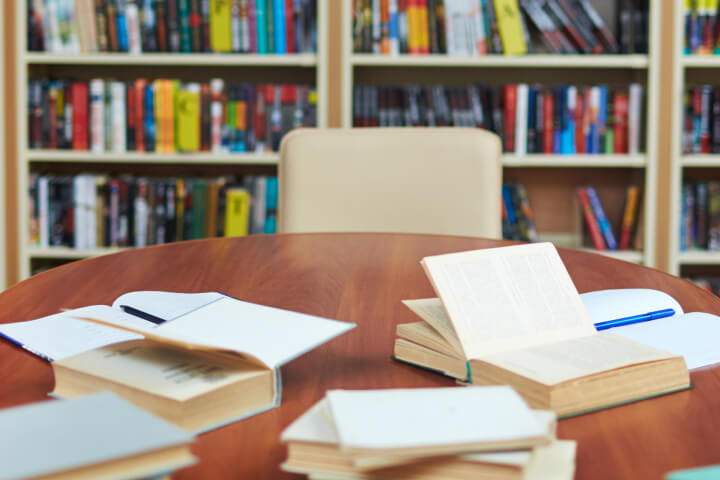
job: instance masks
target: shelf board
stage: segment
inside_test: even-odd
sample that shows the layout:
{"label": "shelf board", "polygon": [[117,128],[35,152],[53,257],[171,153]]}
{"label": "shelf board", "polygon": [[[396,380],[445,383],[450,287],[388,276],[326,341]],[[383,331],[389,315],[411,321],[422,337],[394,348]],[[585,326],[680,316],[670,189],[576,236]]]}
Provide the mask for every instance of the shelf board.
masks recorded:
{"label": "shelf board", "polygon": [[401,55],[395,56],[371,54],[353,54],[350,59],[351,64],[357,66],[446,67],[511,67],[534,68],[610,68],[643,69],[647,68],[649,64],[648,56],[640,54],[616,55],[535,55],[515,56],[495,55],[473,56],[425,55]]}
{"label": "shelf board", "polygon": [[692,250],[688,251],[683,251],[678,253],[678,262],[682,265],[720,265],[720,251],[709,251]]}
{"label": "shelf board", "polygon": [[628,262],[635,263],[643,263],[644,259],[644,254],[640,251],[630,250],[614,251],[606,250],[584,249],[580,249],[585,252],[593,253]]}
{"label": "shelf board", "polygon": [[246,54],[198,53],[146,53],[142,54],[112,53],[58,54],[39,52],[29,52],[24,55],[25,62],[29,64],[57,64],[80,65],[153,65],[208,66],[212,65],[221,66],[287,66],[314,67],[318,63],[316,54],[268,55]]}
{"label": "shelf board", "polygon": [[76,249],[68,247],[49,247],[45,248],[39,247],[29,247],[28,252],[29,257],[33,259],[80,259],[93,257],[116,253],[130,249],[126,247],[122,248],[118,247],[112,248],[80,249]]}
{"label": "shelf board", "polygon": [[646,154],[622,154],[618,155],[592,154],[562,155],[540,154],[529,154],[525,155],[505,154],[503,157],[503,166],[508,167],[596,167],[608,168],[613,167],[619,168],[636,167],[646,167]]}
{"label": "shelf board", "polygon": [[681,60],[681,65],[687,68],[713,68],[720,67],[720,55],[684,55]]}
{"label": "shelf board", "polygon": [[681,158],[681,165],[684,167],[720,167],[720,154],[691,154],[689,155],[683,155]]}
{"label": "shelf board", "polygon": [[180,153],[172,154],[141,152],[111,153],[99,153],[84,151],[60,150],[27,150],[26,157],[29,162],[87,163],[109,163],[162,164],[198,164],[231,165],[277,165],[279,156],[276,152],[260,153],[224,153],[220,154],[208,152]]}

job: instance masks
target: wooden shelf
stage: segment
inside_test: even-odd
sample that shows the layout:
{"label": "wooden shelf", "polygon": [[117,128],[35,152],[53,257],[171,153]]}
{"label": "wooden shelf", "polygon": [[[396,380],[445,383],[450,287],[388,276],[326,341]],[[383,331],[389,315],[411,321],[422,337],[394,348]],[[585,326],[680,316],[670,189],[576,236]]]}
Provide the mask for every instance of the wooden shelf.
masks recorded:
{"label": "wooden shelf", "polygon": [[646,158],[645,154],[629,155],[580,154],[573,155],[529,154],[525,155],[505,154],[503,157],[503,166],[508,167],[559,167],[614,168],[641,168],[646,166]]}
{"label": "wooden shelf", "polygon": [[28,257],[36,259],[80,259],[116,253],[130,249],[117,247],[113,248],[80,249],[76,249],[68,247],[50,247],[44,248],[30,246],[32,247],[28,247]]}
{"label": "wooden shelf", "polygon": [[604,251],[592,249],[580,249],[583,251],[593,253],[628,262],[635,263],[644,263],[644,256],[643,252],[639,251],[631,250],[615,251],[605,250]]}
{"label": "wooden shelf", "polygon": [[139,54],[117,53],[58,54],[39,52],[27,52],[24,57],[27,64],[97,65],[154,65],[205,66],[260,66],[264,67],[281,66],[314,67],[318,64],[317,54],[269,55],[246,54],[196,53],[149,53]]}
{"label": "wooden shelf", "polygon": [[709,251],[692,250],[688,251],[682,251],[677,254],[678,262],[682,265],[720,265],[720,251]]}
{"label": "wooden shelf", "polygon": [[220,154],[209,152],[179,153],[171,154],[144,152],[106,153],[97,153],[93,152],[64,150],[60,151],[48,150],[28,150],[26,157],[29,162],[86,163],[155,164],[201,164],[206,165],[210,164],[217,165],[274,165],[278,163],[279,156],[276,152],[260,153],[224,153]]}
{"label": "wooden shelf", "polygon": [[426,55],[400,55],[396,56],[369,54],[353,54],[350,59],[350,63],[355,66],[362,66],[441,67],[503,67],[526,68],[606,68],[629,69],[646,69],[649,64],[648,56],[636,54],[620,55],[540,55],[511,56],[497,55],[472,56]]}
{"label": "wooden shelf", "polygon": [[720,67],[720,55],[684,55],[681,60],[681,65],[686,68],[715,68]]}

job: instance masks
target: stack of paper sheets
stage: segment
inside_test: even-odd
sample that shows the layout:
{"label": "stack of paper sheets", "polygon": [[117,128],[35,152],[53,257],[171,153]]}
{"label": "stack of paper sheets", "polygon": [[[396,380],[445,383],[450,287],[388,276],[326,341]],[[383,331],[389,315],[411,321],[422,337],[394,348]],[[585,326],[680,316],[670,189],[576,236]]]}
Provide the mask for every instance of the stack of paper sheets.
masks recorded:
{"label": "stack of paper sheets", "polygon": [[314,479],[351,479],[355,480],[406,479],[460,480],[505,479],[560,480],[571,479],[574,473],[575,443],[570,441],[558,441],[555,437],[556,416],[553,412],[530,409],[516,392],[508,386],[487,387],[348,391],[341,390],[329,391],[324,398],[296,420],[282,433],[282,441],[288,445],[288,458],[281,468],[290,472],[305,474]]}

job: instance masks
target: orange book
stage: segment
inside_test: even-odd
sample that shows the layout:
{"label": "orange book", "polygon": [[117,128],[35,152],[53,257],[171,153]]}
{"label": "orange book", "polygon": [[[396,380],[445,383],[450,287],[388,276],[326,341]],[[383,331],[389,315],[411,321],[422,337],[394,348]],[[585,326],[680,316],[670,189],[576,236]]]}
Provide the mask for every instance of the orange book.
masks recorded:
{"label": "orange book", "polygon": [[145,88],[147,85],[147,79],[137,79],[134,84],[135,94],[135,100],[136,104],[135,111],[136,116],[135,121],[136,128],[135,129],[135,148],[137,152],[145,152],[145,125],[144,121],[145,115]]}
{"label": "orange book", "polygon": [[162,128],[164,120],[163,101],[163,95],[164,91],[163,86],[164,81],[160,79],[152,81],[153,91],[154,109],[155,141],[154,151],[160,153],[164,151],[164,128]]}
{"label": "orange book", "polygon": [[419,5],[420,0],[407,0],[408,42],[408,50],[410,54],[417,54],[421,53],[420,51],[419,28],[420,28]]}
{"label": "orange book", "polygon": [[626,192],[626,199],[624,212],[621,227],[619,247],[620,250],[626,250],[630,248],[630,241],[634,224],[637,216],[637,209],[639,197],[639,186],[628,186]]}
{"label": "orange book", "polygon": [[390,25],[389,0],[381,0],[381,46],[381,54],[390,54]]}
{"label": "orange book", "polygon": [[177,82],[173,80],[165,80],[164,87],[164,95],[165,99],[163,108],[165,119],[164,125],[165,147],[164,151],[167,153],[175,153],[175,130],[174,126],[175,122],[175,93]]}

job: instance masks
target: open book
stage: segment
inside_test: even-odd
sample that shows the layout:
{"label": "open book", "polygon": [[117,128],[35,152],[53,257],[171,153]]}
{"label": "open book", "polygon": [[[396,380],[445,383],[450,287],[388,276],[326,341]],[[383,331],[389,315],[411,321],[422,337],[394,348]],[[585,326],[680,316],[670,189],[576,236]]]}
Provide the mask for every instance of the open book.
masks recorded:
{"label": "open book", "polygon": [[63,397],[72,397],[101,390],[110,390],[189,431],[204,431],[278,405],[281,398],[280,366],[313,348],[353,328],[354,324],[336,321],[241,301],[217,292],[190,294],[163,292],[130,292],[117,298],[112,306],[96,305],[67,311],[32,321],[0,325],[0,335],[51,361],[56,378],[54,394]]}
{"label": "open book", "polygon": [[570,415],[653,396],[689,387],[689,376],[683,356],[643,344],[613,333],[597,332],[592,319],[554,247],[549,242],[449,254],[424,258],[422,264],[439,298],[405,301],[406,305],[422,318],[423,322],[399,325],[394,357],[404,361],[437,370],[456,378],[479,384],[510,384],[521,393],[533,408],[550,408],[562,415]]}

